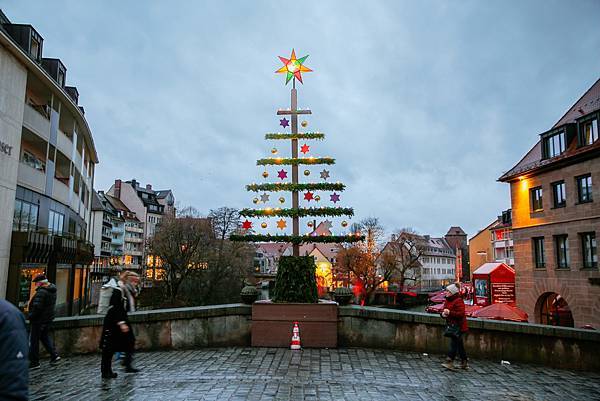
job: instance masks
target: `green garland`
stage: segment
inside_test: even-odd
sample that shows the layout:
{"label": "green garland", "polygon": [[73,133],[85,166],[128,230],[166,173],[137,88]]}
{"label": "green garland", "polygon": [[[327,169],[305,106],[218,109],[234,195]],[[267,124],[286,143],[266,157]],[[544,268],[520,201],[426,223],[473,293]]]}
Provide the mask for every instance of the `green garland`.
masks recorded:
{"label": "green garland", "polygon": [[329,235],[325,236],[295,235],[281,235],[259,234],[255,234],[239,235],[233,234],[229,237],[231,241],[244,242],[277,242],[297,244],[306,243],[349,243],[362,241],[366,238],[363,236],[350,234],[348,235]]}
{"label": "green garland", "polygon": [[257,165],[299,165],[304,164],[304,165],[327,164],[335,164],[335,159],[328,157],[312,158],[314,157],[306,157],[302,158],[269,158],[261,159],[257,160]]}
{"label": "green garland", "polygon": [[297,208],[283,209],[279,208],[257,209],[243,209],[240,211],[240,215],[246,217],[301,217],[314,216],[318,217],[329,216],[353,216],[354,212],[352,208],[332,207],[326,207],[314,208]]}
{"label": "green garland", "polygon": [[266,183],[262,184],[252,184],[246,186],[247,191],[252,191],[256,192],[261,191],[288,191],[299,192],[307,190],[338,191],[342,191],[345,189],[345,185],[341,183],[306,183],[302,184],[284,183]]}
{"label": "green garland", "polygon": [[264,136],[266,140],[274,140],[297,139],[312,139],[321,140],[325,138],[325,134],[318,132],[308,132],[304,133],[299,133],[295,134],[291,133],[268,133]]}

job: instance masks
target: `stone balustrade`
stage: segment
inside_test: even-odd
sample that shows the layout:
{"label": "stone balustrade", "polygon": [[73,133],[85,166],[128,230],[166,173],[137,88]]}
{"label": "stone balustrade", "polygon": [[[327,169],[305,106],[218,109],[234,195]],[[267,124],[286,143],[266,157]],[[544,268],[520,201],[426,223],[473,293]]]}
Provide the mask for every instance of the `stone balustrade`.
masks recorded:
{"label": "stone balustrade", "polygon": [[[600,332],[596,331],[520,323],[505,322],[477,319],[469,319],[470,330],[464,342],[470,357],[539,364],[560,368],[584,370],[600,370],[600,361],[598,350],[600,346]],[[137,339],[137,348],[143,350],[166,349],[180,349],[204,347],[250,346],[251,341],[251,306],[239,304],[220,305],[135,312],[130,317]],[[447,350],[448,340],[442,336],[445,321],[436,315],[371,307],[345,306],[339,307],[338,341],[339,347],[383,348],[442,354]],[[56,318],[53,328],[55,341],[60,352],[66,354],[97,352],[102,326],[102,316]]]}

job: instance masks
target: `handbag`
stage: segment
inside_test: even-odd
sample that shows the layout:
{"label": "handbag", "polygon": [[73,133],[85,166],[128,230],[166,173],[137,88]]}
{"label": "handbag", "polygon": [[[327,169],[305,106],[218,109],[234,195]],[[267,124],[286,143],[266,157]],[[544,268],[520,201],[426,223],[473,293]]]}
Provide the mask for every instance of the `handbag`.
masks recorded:
{"label": "handbag", "polygon": [[460,335],[460,329],[459,325],[455,324],[450,324],[446,326],[446,327],[443,334],[445,337],[456,338]]}

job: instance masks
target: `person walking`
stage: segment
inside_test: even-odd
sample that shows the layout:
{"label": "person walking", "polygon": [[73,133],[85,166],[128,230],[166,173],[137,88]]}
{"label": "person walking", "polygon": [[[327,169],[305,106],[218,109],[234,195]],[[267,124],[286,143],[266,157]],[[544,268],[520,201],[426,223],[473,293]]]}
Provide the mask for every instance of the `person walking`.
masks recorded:
{"label": "person walking", "polygon": [[[100,347],[102,351],[101,370],[102,378],[116,378],[117,374],[112,371],[112,357],[115,352],[125,352],[125,371],[129,373],[134,373],[140,371],[132,366],[132,358],[135,342],[135,338],[128,319],[128,312],[130,300],[126,290],[127,283],[132,285],[131,272],[123,272],[118,287],[113,290],[107,313],[104,319]],[[136,273],[134,277],[138,277]]]}
{"label": "person walking", "polygon": [[454,361],[457,355],[460,357],[461,363],[460,368],[465,369],[469,369],[468,362],[468,358],[464,346],[463,337],[468,330],[468,326],[465,311],[465,306],[460,293],[460,288],[458,283],[446,286],[445,293],[446,297],[441,315],[446,319],[447,326],[443,335],[450,338],[450,347],[446,361],[441,365],[448,369],[455,369]]}
{"label": "person walking", "polygon": [[47,277],[43,274],[39,274],[32,280],[37,288],[35,294],[30,303],[29,311],[30,331],[30,343],[29,356],[31,369],[36,369],[40,368],[39,355],[39,343],[40,340],[51,357],[50,362],[55,363],[61,359],[57,352],[49,335],[50,328],[55,316],[55,310],[57,291],[56,286],[48,281]]}
{"label": "person walking", "polygon": [[0,400],[7,400],[24,401],[29,399],[28,388],[29,377],[28,364],[28,339],[24,316],[15,306],[4,300],[0,300]]}

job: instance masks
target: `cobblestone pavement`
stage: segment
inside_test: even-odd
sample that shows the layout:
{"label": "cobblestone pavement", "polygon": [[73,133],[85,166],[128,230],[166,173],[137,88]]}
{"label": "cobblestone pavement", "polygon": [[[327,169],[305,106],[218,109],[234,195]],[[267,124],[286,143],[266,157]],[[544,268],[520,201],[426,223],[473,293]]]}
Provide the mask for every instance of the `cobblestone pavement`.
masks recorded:
{"label": "cobblestone pavement", "polygon": [[127,374],[115,364],[119,377],[111,380],[101,380],[99,371],[100,355],[69,357],[52,367],[47,361],[42,361],[42,369],[31,372],[30,391],[32,400],[247,400],[255,401],[270,400],[505,400],[600,400],[600,374],[565,371],[514,363],[507,367],[492,361],[473,361],[471,371],[446,371],[440,365],[440,356],[382,350],[344,349],[291,351],[286,349],[254,348],[222,348],[187,351],[150,352],[137,354],[135,363],[142,371],[136,374]]}

